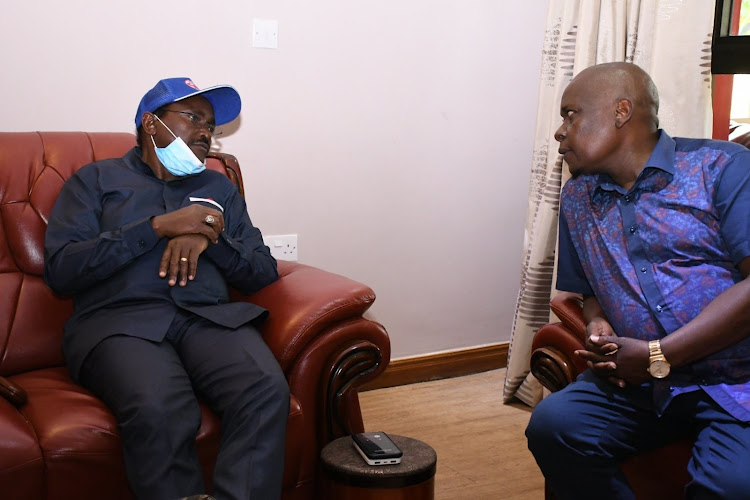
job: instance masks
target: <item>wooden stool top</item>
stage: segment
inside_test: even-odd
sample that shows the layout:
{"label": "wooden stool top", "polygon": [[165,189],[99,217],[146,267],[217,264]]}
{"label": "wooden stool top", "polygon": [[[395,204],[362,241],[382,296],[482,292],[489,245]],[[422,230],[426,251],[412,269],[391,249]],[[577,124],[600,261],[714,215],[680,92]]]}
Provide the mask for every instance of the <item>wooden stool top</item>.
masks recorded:
{"label": "wooden stool top", "polygon": [[437,458],[436,452],[428,445],[418,440],[402,436],[388,434],[394,442],[402,451],[403,456],[400,464],[371,466],[366,463],[355,449],[353,442],[350,436],[339,438],[326,445],[321,452],[321,460],[323,469],[330,479],[342,484],[365,488],[401,488],[418,484],[432,478],[435,474]]}

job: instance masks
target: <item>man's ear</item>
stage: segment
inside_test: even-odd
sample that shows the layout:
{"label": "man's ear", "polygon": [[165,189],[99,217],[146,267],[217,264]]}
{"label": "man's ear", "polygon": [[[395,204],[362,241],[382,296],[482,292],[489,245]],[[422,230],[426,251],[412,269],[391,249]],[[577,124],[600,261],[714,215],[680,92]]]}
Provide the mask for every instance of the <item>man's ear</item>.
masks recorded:
{"label": "man's ear", "polygon": [[156,131],[155,120],[154,116],[151,112],[147,112],[143,114],[141,124],[144,131],[149,135],[155,135]]}
{"label": "man's ear", "polygon": [[621,99],[616,103],[615,116],[615,124],[617,128],[621,128],[623,126],[631,119],[633,110],[633,106],[631,101],[627,99]]}

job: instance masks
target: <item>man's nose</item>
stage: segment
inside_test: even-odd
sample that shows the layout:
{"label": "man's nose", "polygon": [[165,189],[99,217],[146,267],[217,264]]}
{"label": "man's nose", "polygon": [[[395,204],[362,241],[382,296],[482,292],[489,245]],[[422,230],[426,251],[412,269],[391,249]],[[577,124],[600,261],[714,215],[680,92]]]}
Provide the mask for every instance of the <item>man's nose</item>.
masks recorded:
{"label": "man's nose", "polygon": [[565,139],[566,135],[565,128],[564,130],[564,125],[563,123],[556,131],[554,135],[555,140],[559,142],[561,142]]}
{"label": "man's nose", "polygon": [[200,138],[206,140],[210,145],[212,138],[212,134],[208,128],[203,126],[202,126],[197,130],[199,130],[198,135],[199,133]]}

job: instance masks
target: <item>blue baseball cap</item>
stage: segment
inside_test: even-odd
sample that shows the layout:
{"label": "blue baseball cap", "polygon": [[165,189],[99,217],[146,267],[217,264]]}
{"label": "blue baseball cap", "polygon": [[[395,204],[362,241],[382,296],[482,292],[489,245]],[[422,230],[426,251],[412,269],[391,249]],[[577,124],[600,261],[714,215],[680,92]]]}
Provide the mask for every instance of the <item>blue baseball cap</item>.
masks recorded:
{"label": "blue baseball cap", "polygon": [[153,112],[165,105],[198,95],[202,95],[209,100],[213,107],[216,125],[221,125],[232,121],[239,115],[241,108],[241,100],[238,92],[232,87],[228,85],[219,85],[203,89],[194,84],[190,78],[184,77],[161,79],[155,86],[144,95],[139,104],[135,120],[136,127],[140,127],[143,114],[147,112]]}

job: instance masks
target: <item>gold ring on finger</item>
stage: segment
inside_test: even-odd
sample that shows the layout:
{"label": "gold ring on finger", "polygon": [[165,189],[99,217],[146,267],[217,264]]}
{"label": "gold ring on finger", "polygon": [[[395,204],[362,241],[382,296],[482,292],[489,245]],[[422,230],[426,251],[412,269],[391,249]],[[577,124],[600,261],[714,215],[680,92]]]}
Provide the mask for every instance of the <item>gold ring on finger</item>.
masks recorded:
{"label": "gold ring on finger", "polygon": [[210,225],[214,223],[216,221],[215,217],[211,215],[207,215],[205,218],[205,223]]}
{"label": "gold ring on finger", "polygon": [[182,262],[187,262],[188,260],[189,259],[185,257],[181,257],[180,260]]}

